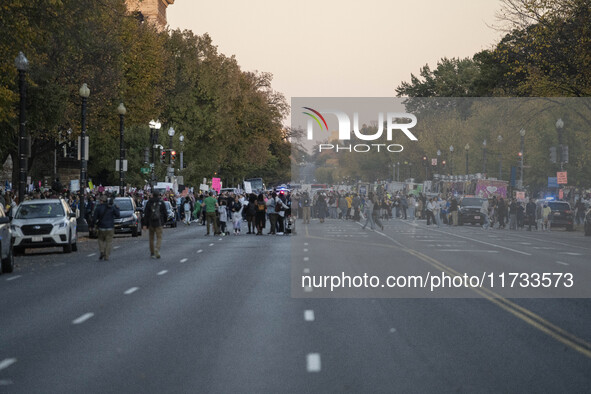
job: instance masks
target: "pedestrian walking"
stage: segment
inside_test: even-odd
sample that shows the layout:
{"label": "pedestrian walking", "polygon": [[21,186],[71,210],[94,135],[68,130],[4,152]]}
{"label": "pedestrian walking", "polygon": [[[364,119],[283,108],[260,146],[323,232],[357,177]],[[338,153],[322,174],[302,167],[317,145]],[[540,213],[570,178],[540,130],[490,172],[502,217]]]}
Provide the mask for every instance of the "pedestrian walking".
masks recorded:
{"label": "pedestrian walking", "polygon": [[536,205],[532,197],[531,199],[530,197],[529,201],[526,206],[526,214],[528,221],[528,231],[532,231],[532,225],[535,225],[536,230],[538,230],[538,226],[536,218]]}
{"label": "pedestrian walking", "polygon": [[112,241],[114,234],[114,225],[115,219],[120,217],[120,210],[114,203],[112,198],[108,198],[104,194],[100,199],[100,205],[98,205],[94,211],[93,222],[97,228],[99,252],[100,252],[99,260],[103,260],[108,261],[109,259],[112,247]]}
{"label": "pedestrian walking", "polygon": [[546,202],[544,205],[542,209],[543,227],[544,231],[549,231],[550,229],[550,219],[551,209]]}
{"label": "pedestrian walking", "polygon": [[239,200],[238,196],[236,196],[235,199],[234,203],[232,207],[233,215],[232,214],[233,222],[234,235],[240,235],[242,218],[243,205]]}
{"label": "pedestrian walking", "polygon": [[[151,258],[160,258],[160,251],[162,240],[162,236],[163,226],[166,221],[167,215],[167,210],[165,204],[161,199],[159,191],[154,191],[150,200],[148,200],[144,214],[144,228],[149,229],[149,245]],[[154,245],[154,237],[156,237],[156,245]]]}
{"label": "pedestrian walking", "polygon": [[185,196],[183,205],[184,211],[184,221],[186,225],[190,225],[191,221],[191,200],[188,198],[190,197],[186,197]]}
{"label": "pedestrian walking", "polygon": [[257,198],[256,203],[255,201],[256,209],[255,222],[257,231],[256,235],[263,235],[263,229],[265,228],[266,220],[266,211],[267,207],[265,203],[264,196],[261,192]]}
{"label": "pedestrian walking", "polygon": [[490,228],[489,212],[489,204],[488,199],[485,199],[480,209],[480,213],[483,217],[484,221],[484,223],[481,227],[485,230]]}
{"label": "pedestrian walking", "polygon": [[309,224],[310,222],[311,208],[310,210],[311,202],[308,192],[304,192],[304,193],[301,199],[303,224]]}
{"label": "pedestrian walking", "polygon": [[209,191],[209,195],[204,200],[202,206],[205,210],[207,231],[205,235],[207,236],[210,235],[210,226],[213,222],[213,227],[214,235],[219,235],[219,230],[217,222],[216,214],[216,210],[219,206],[217,200],[213,197],[213,193]]}

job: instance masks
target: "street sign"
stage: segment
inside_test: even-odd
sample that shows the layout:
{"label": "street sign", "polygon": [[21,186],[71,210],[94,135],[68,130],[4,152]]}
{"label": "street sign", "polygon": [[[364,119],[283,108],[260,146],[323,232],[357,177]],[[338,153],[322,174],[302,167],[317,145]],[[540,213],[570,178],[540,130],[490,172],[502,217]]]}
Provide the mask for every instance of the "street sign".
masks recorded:
{"label": "street sign", "polygon": [[437,166],[437,158],[432,158],[431,161],[431,165],[433,166]]}
{"label": "street sign", "polygon": [[556,176],[558,185],[559,184],[567,184],[567,172],[566,171],[562,172],[557,172],[557,176]]}
{"label": "street sign", "polygon": [[[123,164],[123,172],[126,172],[127,170],[127,160],[122,160]],[[119,171],[120,167],[120,163],[119,165],[120,160],[118,159],[117,158],[115,165],[116,163],[115,170],[115,171]]]}
{"label": "street sign", "polygon": [[149,174],[150,172],[150,168],[148,168],[142,167],[140,170],[142,174]]}

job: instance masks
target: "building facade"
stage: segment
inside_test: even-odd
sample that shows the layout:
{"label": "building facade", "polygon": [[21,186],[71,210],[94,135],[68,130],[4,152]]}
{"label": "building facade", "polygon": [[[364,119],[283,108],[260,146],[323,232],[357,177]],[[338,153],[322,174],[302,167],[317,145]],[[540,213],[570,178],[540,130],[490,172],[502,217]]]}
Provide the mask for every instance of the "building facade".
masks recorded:
{"label": "building facade", "polygon": [[161,30],[165,29],[167,25],[166,11],[168,6],[173,4],[175,0],[126,0],[127,7],[130,12],[136,12],[142,20],[153,23]]}

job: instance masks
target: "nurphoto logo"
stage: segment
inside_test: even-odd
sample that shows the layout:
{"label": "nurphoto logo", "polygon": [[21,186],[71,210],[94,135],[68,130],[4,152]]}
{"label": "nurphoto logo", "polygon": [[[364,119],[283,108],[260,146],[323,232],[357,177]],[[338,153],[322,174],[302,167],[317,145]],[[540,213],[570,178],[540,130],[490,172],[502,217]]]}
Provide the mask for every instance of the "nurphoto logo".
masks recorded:
{"label": "nurphoto logo", "polygon": [[[359,124],[359,116],[358,112],[353,112],[353,129],[354,137],[363,141],[376,141],[382,137],[384,130],[384,123],[386,127],[386,137],[387,141],[392,141],[393,133],[394,130],[400,130],[412,141],[419,141],[409,130],[417,124],[417,119],[415,115],[407,113],[386,112],[386,122],[384,122],[384,112],[378,112],[377,130],[372,134],[365,134],[360,131]],[[331,114],[336,116],[338,123],[338,139],[344,141],[351,140],[351,122],[349,117],[344,111],[330,110],[325,110],[319,111],[309,107],[301,107],[306,110],[302,113],[310,117],[307,123],[307,140],[313,140],[314,132],[314,122],[318,125],[321,131],[328,132],[328,124],[323,114]],[[403,152],[403,146],[399,144],[385,144],[381,143],[371,144],[336,145],[327,143],[319,144],[319,151],[328,150],[355,152],[368,152],[374,150],[380,152],[382,148],[391,153]],[[410,122],[402,123],[398,123],[404,120],[410,120]]]}

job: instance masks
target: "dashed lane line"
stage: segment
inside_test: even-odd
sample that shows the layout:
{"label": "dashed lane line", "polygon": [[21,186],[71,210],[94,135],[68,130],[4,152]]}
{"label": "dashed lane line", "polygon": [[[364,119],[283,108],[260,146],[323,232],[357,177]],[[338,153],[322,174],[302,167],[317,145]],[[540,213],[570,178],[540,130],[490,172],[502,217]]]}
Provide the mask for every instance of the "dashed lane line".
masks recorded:
{"label": "dashed lane line", "polygon": [[318,353],[309,353],[307,356],[307,371],[310,372],[320,372],[321,370],[321,361],[320,354]]}
{"label": "dashed lane line", "polygon": [[0,370],[2,370],[17,362],[17,359],[15,358],[7,358],[9,359],[5,359],[0,362]]}
{"label": "dashed lane line", "polygon": [[20,275],[16,275],[6,279],[6,281],[11,281],[19,278],[23,276]]}
{"label": "dashed lane line", "polygon": [[88,254],[87,257],[91,257],[96,255],[96,253],[90,253],[92,254]]}
{"label": "dashed lane line", "polygon": [[72,324],[76,324],[75,325],[83,323],[88,320],[94,316],[94,313],[86,313],[76,319],[72,321]]}
{"label": "dashed lane line", "polygon": [[180,263],[184,263],[189,259],[186,258],[184,258],[180,260]]}
{"label": "dashed lane line", "polygon": [[125,295],[129,295],[135,292],[140,288],[137,287],[133,287],[129,289],[124,292]]}
{"label": "dashed lane line", "polygon": [[315,320],[314,311],[312,310],[305,310],[304,313],[304,320],[307,321],[311,322]]}
{"label": "dashed lane line", "polygon": [[196,252],[198,253],[202,253],[203,251],[204,250],[200,249]]}
{"label": "dashed lane line", "polygon": [[309,257],[305,257],[304,256],[303,261],[309,261]]}
{"label": "dashed lane line", "polygon": [[556,263],[562,265],[567,266],[570,264],[560,261],[556,261]]}
{"label": "dashed lane line", "polygon": [[210,243],[209,245],[210,247],[215,245],[213,244],[215,243]]}
{"label": "dashed lane line", "polygon": [[159,272],[156,274],[160,276],[165,274],[168,273],[168,270],[163,270]]}

